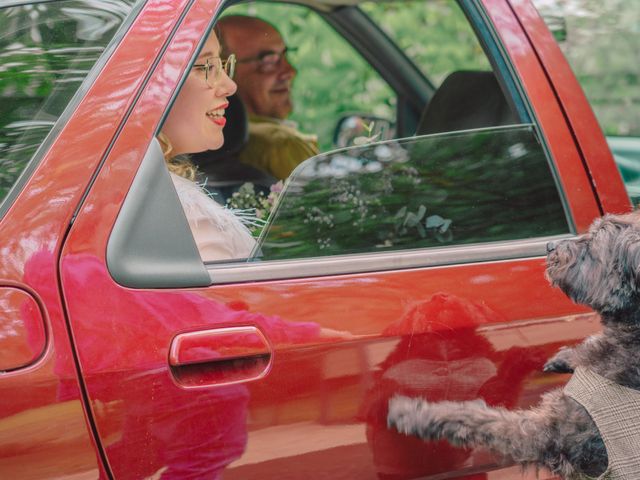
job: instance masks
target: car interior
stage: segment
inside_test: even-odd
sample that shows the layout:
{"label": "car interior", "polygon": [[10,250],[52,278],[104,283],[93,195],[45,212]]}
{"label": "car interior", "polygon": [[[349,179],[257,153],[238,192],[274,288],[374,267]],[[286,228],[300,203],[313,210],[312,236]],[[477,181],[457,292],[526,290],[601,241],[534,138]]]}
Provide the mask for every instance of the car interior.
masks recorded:
{"label": "car interior", "polygon": [[[256,221],[248,227],[257,244],[249,255],[228,260],[206,259],[207,268],[216,269],[216,281],[253,275],[246,263],[387,252],[530,238],[540,234],[536,229],[543,224],[559,235],[570,230],[565,201],[558,192],[543,137],[539,133],[528,104],[493,31],[474,28],[478,7],[455,0],[390,0],[354,2],[318,0],[299,3],[264,1],[225,4],[218,19],[233,13],[254,16],[273,24],[292,51],[286,58],[298,70],[292,89],[294,108],[289,118],[297,123],[300,132],[317,134],[320,153],[301,162],[280,187],[272,175],[238,160],[249,140],[249,112],[237,94],[229,98],[223,148],[190,156],[199,169],[198,183],[208,191],[213,200]],[[233,203],[244,197],[249,186],[254,203]],[[221,273],[229,264],[237,268]],[[270,192],[274,185],[281,193]]]}
{"label": "car interior", "polygon": [[[387,140],[454,131],[522,123],[526,113],[517,109],[505,91],[504,81],[489,70],[470,69],[463,61],[457,70],[450,71],[438,87],[427,74],[428,65],[421,69],[391,37],[361,6],[344,2],[315,1],[302,4],[287,4],[275,2],[255,2],[249,11],[244,4],[231,4],[222,12],[222,16],[234,13],[251,13],[258,8],[257,16],[272,22],[281,32],[288,43],[286,18],[279,21],[281,11],[291,11],[290,15],[314,15],[353,49],[353,57],[357,56],[387,84],[394,98],[387,99],[393,113],[385,118],[372,111],[355,111],[355,117],[363,123],[373,123],[381,134],[375,136],[375,140]],[[245,182],[253,183],[257,190],[266,193],[275,181],[270,175],[256,168],[237,161],[237,157],[248,141],[246,110],[238,96],[234,95],[227,110],[228,123],[224,130],[225,144],[221,150],[204,152],[193,157],[194,162],[198,165],[202,184],[217,195],[213,197],[225,202]],[[320,120],[325,123],[331,122],[334,127],[332,144],[321,146],[322,152],[353,144],[353,137],[344,142],[344,132],[340,132],[341,121],[353,114],[346,105],[336,105],[335,109],[343,114]],[[303,119],[308,103],[297,98],[304,95],[305,84],[304,60],[299,52],[293,60],[299,71],[294,87],[295,114]],[[430,3],[446,4],[448,9],[459,9],[455,1]],[[314,127],[318,122],[311,119],[304,127]],[[392,1],[391,5],[413,3]],[[317,56],[317,49],[305,55]],[[336,141],[340,136],[343,140],[339,145]],[[487,69],[492,67],[486,62]]]}

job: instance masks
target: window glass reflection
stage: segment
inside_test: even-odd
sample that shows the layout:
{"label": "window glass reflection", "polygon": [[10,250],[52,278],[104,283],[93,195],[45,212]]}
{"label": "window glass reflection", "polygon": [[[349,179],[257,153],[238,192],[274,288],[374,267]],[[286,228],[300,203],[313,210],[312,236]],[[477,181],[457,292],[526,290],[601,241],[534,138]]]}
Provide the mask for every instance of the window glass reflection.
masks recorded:
{"label": "window glass reflection", "polygon": [[110,0],[99,2],[88,0],[71,0],[0,8],[0,203],[4,199],[91,69],[130,11],[135,0]]}
{"label": "window glass reflection", "polygon": [[299,166],[288,183],[256,250],[261,259],[283,259],[432,247],[529,238],[570,232],[563,204],[546,157],[531,126],[523,126],[491,128],[420,137],[402,141],[393,141],[336,151],[309,159]]}

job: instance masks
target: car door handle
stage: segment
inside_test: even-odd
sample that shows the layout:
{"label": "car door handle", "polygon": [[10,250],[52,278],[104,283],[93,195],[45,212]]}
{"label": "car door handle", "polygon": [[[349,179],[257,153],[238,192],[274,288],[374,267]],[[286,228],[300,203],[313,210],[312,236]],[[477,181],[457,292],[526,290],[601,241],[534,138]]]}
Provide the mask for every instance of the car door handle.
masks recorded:
{"label": "car door handle", "polygon": [[176,336],[172,341],[169,353],[169,364],[174,377],[182,386],[191,387],[225,384],[244,382],[261,378],[268,372],[271,363],[272,349],[265,335],[256,326],[236,326],[183,333]]}

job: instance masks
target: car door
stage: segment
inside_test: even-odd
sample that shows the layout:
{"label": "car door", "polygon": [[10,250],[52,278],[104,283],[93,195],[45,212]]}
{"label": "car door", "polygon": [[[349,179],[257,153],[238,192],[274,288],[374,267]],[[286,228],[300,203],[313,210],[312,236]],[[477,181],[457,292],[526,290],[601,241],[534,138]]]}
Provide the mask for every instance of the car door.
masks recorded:
{"label": "car door", "polygon": [[[565,377],[542,374],[541,365],[562,344],[576,342],[598,328],[594,316],[549,286],[544,277],[545,242],[583,231],[601,210],[578,150],[545,72],[507,2],[463,3],[464,12],[480,34],[501,88],[520,111],[516,124],[449,131],[339,151],[304,162],[289,182],[252,259],[203,264],[154,137],[182,79],[212,23],[216,2],[192,1],[118,131],[68,233],[59,262],[62,290],[87,398],[87,405],[105,462],[114,478],[385,478],[490,478],[516,472],[483,451],[460,450],[443,443],[426,443],[386,430],[386,402],[395,393],[422,395],[432,399],[464,400],[481,397],[490,403],[515,408],[533,405],[544,391],[562,383]],[[147,7],[160,16],[162,1],[153,0]]]}

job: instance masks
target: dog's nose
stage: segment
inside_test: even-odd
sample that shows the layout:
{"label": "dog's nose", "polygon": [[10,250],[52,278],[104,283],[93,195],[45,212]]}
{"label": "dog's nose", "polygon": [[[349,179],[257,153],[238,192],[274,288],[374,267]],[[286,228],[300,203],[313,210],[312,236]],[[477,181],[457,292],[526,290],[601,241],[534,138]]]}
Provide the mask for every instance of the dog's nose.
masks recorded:
{"label": "dog's nose", "polygon": [[546,244],[546,249],[547,253],[550,253],[555,250],[556,246],[556,242],[552,241],[551,241]]}

